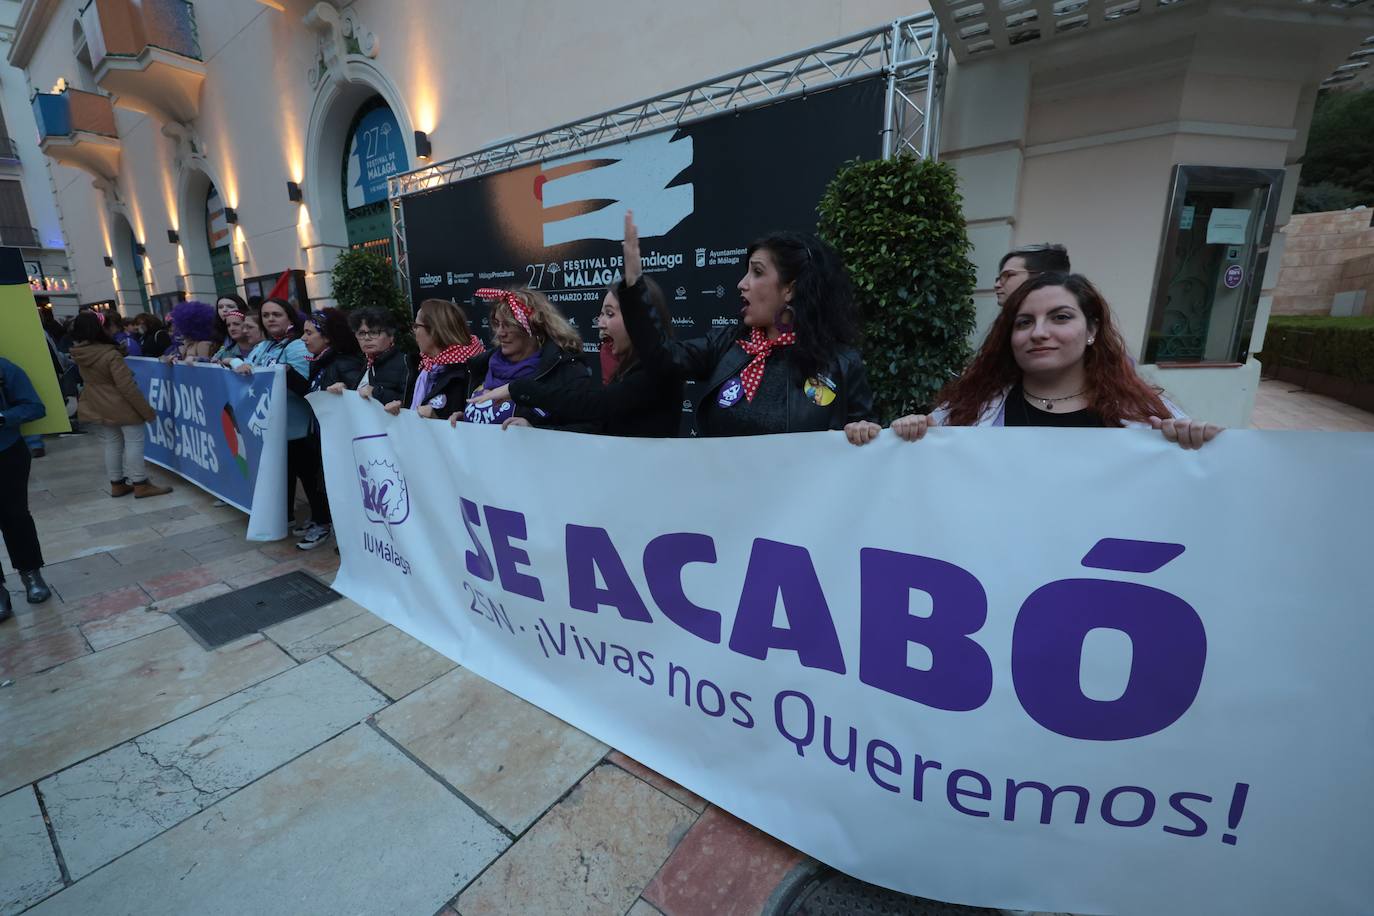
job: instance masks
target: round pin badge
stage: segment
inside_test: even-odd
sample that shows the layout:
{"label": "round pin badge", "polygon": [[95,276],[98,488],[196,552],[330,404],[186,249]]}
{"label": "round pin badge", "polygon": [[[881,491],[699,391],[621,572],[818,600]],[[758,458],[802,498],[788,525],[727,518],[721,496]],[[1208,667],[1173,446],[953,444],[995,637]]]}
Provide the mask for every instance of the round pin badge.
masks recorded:
{"label": "round pin badge", "polygon": [[743,384],[737,376],[728,380],[722,385],[717,400],[718,405],[723,408],[729,408],[737,404],[744,394]]}
{"label": "round pin badge", "polygon": [[824,376],[818,376],[806,380],[803,393],[817,405],[823,407],[830,405],[836,397],[835,385],[834,381]]}
{"label": "round pin badge", "polygon": [[429,406],[434,409],[442,409],[446,406],[447,398],[445,394],[439,394],[427,402]]}

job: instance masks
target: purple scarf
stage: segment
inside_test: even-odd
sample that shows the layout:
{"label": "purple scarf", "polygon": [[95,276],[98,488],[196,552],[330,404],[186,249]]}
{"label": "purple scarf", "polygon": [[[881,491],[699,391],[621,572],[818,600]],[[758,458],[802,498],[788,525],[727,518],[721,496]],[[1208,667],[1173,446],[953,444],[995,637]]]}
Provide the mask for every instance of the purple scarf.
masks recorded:
{"label": "purple scarf", "polygon": [[[500,351],[495,350],[489,360],[487,373],[481,390],[486,391],[502,386],[513,380],[530,376],[536,371],[542,354],[537,353],[526,359],[513,363],[506,359]],[[496,405],[489,401],[466,405],[464,413],[464,421],[474,423],[499,424],[514,413],[514,403],[508,400]]]}

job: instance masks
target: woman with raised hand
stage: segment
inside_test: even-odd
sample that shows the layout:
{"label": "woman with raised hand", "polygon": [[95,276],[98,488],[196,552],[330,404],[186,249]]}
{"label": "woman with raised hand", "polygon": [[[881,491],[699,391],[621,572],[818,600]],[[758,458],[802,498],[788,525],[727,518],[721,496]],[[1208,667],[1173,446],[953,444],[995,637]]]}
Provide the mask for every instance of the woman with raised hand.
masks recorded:
{"label": "woman with raised hand", "polygon": [[419,370],[410,406],[424,418],[446,419],[465,408],[467,397],[475,383],[471,376],[471,361],[485,352],[485,348],[479,339],[472,334],[462,310],[453,302],[440,299],[428,299],[421,303],[413,325],[416,342],[421,354]]}
{"label": "woman with raised hand", "polygon": [[962,375],[945,386],[936,399],[941,406],[930,415],[908,415],[893,422],[891,429],[908,442],[920,440],[932,426],[1130,427],[1159,429],[1166,439],[1185,448],[1197,448],[1214,438],[1223,428],[1215,424],[1189,420],[1137,374],[1104,297],[1085,277],[1076,274],[1048,273],[1033,276],[1010,295],[975,358]]}
{"label": "woman with raised hand", "polygon": [[856,445],[874,438],[881,429],[874,420],[871,392],[861,358],[854,348],[859,336],[857,311],[846,274],[834,249],[813,235],[777,231],[749,245],[747,271],[737,285],[742,300],[740,326],[714,329],[703,337],[674,342],[632,288],[642,282],[638,239],[632,213],[625,213],[625,284],[621,291],[622,314],[634,351],[651,374],[701,382],[696,403],[699,433],[704,436],[732,436],[842,429]]}
{"label": "woman with raised hand", "polygon": [[669,375],[649,374],[637,358],[623,320],[620,297],[633,298],[632,308],[648,308],[666,333],[671,331],[671,316],[662,290],[649,278],[643,277],[626,287],[615,283],[607,289],[597,323],[601,338],[602,368],[601,377],[572,378],[559,385],[531,378],[518,379],[482,395],[477,399],[512,400],[517,407],[538,408],[569,420],[591,422],[598,434],[650,438],[669,438],[677,436],[682,425],[682,381]]}
{"label": "woman with raised hand", "polygon": [[74,320],[71,333],[74,341],[70,356],[80,369],[84,383],[78,401],[77,419],[94,427],[102,444],[111,497],[121,497],[131,493],[138,499],[170,493],[173,489],[155,485],[149,480],[144,459],[145,443],[145,424],[155,421],[157,415],[139,388],[119,346],[107,333],[96,313],[84,310]]}
{"label": "woman with raised hand", "polygon": [[410,363],[406,356],[394,343],[398,328],[394,315],[385,309],[377,307],[367,307],[350,312],[349,320],[366,362],[365,370],[357,389],[363,399],[375,398],[389,413],[397,414],[412,392],[415,381]]}
{"label": "woman with raised hand", "polygon": [[506,289],[484,288],[476,291],[476,297],[493,302],[489,321],[496,349],[472,360],[470,366],[474,388],[463,411],[449,416],[453,425],[460,421],[508,426],[529,426],[571,428],[578,422],[541,408],[519,406],[508,400],[498,400],[490,396],[504,386],[521,379],[531,379],[553,386],[563,386],[590,377],[591,371],[581,359],[582,343],[580,335],[542,293],[528,288]]}

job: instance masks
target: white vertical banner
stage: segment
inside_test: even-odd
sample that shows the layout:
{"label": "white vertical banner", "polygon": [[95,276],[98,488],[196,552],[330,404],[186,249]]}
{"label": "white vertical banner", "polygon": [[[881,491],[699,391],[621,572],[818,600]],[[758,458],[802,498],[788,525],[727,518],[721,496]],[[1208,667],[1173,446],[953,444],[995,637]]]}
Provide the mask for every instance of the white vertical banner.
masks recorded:
{"label": "white vertical banner", "polygon": [[352,395],[311,395],[324,434],[326,471],[342,565],[334,587],[437,650],[807,853],[859,878],[914,894],[966,904],[1086,913],[1363,912],[1374,897],[1371,776],[1374,772],[1374,642],[1366,533],[1374,492],[1361,481],[1374,461],[1374,435],[1229,431],[1196,453],[1142,430],[937,429],[916,445],[887,434],[860,450],[835,433],[692,441],[631,440],[426,421],[405,410],[396,418]]}

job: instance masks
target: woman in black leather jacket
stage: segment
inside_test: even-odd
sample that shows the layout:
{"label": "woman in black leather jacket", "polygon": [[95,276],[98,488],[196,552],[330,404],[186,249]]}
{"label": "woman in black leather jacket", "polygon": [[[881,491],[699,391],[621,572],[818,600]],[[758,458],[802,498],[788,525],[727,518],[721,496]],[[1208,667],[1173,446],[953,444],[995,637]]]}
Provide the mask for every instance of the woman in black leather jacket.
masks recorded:
{"label": "woman in black leather jacket", "polygon": [[638,238],[632,214],[627,211],[625,226],[625,284],[622,288],[623,317],[636,354],[651,373],[701,382],[696,397],[698,428],[702,436],[730,436],[842,429],[855,445],[872,440],[879,432],[862,358],[854,348],[859,337],[857,312],[847,277],[833,248],[814,236],[792,232],[773,233],[748,246],[748,269],[737,285],[742,300],[740,326],[716,328],[703,337],[674,342],[631,290],[642,284]]}
{"label": "woman in black leather jacket", "polygon": [[302,341],[311,355],[309,382],[309,392],[325,390],[334,393],[356,389],[364,371],[364,360],[358,343],[350,329],[346,315],[338,308],[325,308],[313,312],[303,325]]}

